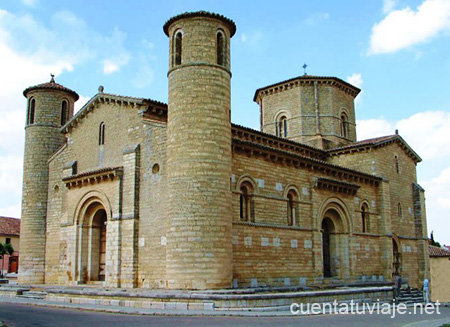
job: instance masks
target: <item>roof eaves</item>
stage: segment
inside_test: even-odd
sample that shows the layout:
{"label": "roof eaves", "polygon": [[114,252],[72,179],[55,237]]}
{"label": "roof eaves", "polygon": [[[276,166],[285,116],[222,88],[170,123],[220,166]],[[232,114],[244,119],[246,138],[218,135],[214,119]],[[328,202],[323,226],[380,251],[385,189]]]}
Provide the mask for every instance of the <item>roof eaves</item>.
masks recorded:
{"label": "roof eaves", "polygon": [[360,89],[349,83],[339,78],[331,76],[319,76],[307,75],[303,75],[275,83],[264,87],[258,88],[255,92],[254,96],[253,101],[256,102],[259,92],[263,90],[278,86],[284,84],[293,82],[297,80],[332,80],[336,82],[340,83],[349,88],[353,90],[356,94],[355,96],[360,93],[361,89]]}

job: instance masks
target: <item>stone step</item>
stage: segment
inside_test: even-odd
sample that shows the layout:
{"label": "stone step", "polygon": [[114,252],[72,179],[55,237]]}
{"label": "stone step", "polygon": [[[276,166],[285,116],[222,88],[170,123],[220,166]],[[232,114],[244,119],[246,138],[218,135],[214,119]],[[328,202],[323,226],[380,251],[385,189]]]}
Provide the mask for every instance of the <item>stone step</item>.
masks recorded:
{"label": "stone step", "polygon": [[19,295],[17,296],[23,298],[36,299],[45,299],[45,298],[47,294],[46,292],[30,291],[26,291]]}

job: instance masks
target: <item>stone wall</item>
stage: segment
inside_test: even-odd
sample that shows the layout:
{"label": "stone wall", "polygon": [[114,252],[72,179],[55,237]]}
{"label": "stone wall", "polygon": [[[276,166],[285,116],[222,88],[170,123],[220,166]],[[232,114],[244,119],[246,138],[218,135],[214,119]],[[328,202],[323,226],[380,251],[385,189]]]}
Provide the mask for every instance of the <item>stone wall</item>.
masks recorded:
{"label": "stone wall", "polygon": [[45,278],[45,249],[46,227],[48,176],[48,169],[47,162],[50,157],[64,142],[64,137],[59,130],[61,126],[61,105],[63,100],[67,100],[69,104],[69,118],[73,115],[74,94],[52,89],[38,89],[27,92],[27,98],[35,100],[35,120],[26,126],[22,202],[20,247],[21,247],[19,283],[43,283]]}

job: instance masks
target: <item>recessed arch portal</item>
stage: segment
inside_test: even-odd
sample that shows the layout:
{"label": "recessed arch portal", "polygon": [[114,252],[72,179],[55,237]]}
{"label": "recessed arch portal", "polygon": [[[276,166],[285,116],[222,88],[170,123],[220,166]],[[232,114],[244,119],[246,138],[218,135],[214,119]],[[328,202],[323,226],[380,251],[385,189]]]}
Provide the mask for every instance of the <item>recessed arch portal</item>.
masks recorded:
{"label": "recessed arch portal", "polygon": [[350,277],[350,265],[348,253],[349,249],[348,241],[348,237],[350,226],[347,209],[340,199],[330,198],[323,202],[320,208],[320,213],[318,223],[318,228],[321,232],[322,248],[322,271],[323,277],[328,278],[332,277],[343,279]]}
{"label": "recessed arch portal", "polygon": [[108,223],[111,217],[109,203],[104,195],[98,192],[90,192],[83,197],[78,206],[75,217],[77,232],[76,261],[75,274],[77,283],[102,282],[107,280],[106,270]]}

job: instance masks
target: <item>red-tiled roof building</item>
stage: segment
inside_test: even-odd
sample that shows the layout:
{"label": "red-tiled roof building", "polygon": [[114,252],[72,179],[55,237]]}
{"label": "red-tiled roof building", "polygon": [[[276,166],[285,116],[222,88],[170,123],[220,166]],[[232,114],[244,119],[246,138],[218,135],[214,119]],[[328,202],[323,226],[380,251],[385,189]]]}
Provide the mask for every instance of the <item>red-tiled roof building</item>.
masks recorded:
{"label": "red-tiled roof building", "polygon": [[16,218],[6,217],[0,216],[0,243],[7,244],[11,244],[15,252],[11,255],[5,255],[3,259],[0,259],[0,267],[4,266],[2,271],[4,276],[4,274],[9,273],[17,273],[18,271],[19,245],[20,231],[20,226],[21,220]]}

